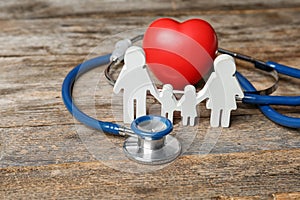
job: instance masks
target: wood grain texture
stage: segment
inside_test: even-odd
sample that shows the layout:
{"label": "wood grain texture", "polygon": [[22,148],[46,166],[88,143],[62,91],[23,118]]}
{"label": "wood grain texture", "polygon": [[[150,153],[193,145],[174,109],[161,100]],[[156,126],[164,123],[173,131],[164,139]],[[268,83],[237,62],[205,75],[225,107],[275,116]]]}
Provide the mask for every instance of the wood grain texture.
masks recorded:
{"label": "wood grain texture", "polygon": [[[1,199],[81,198],[86,199],[143,199],[300,199],[300,158],[300,130],[287,129],[272,123],[261,114],[255,107],[239,104],[239,109],[233,113],[231,129],[208,129],[209,113],[202,103],[199,107],[201,116],[199,126],[189,129],[181,129],[177,121],[175,129],[185,148],[184,155],[169,165],[152,168],[134,164],[123,156],[120,150],[124,139],[102,134],[83,126],[72,118],[62,103],[61,94],[61,84],[66,74],[77,64],[88,58],[110,52],[113,48],[114,42],[123,37],[130,37],[146,27],[153,20],[160,17],[173,17],[179,20],[184,20],[195,17],[207,20],[216,30],[221,47],[251,55],[263,60],[271,60],[300,68],[300,1],[291,0],[283,1],[276,0],[263,2],[257,0],[249,2],[236,0],[220,1],[176,1],[140,1],[118,0],[89,1],[69,0],[62,1],[30,0],[18,1],[0,1],[0,161],[0,195]],[[112,96],[112,87],[104,80],[103,67],[83,76],[75,86],[74,93],[78,105],[87,113],[102,120],[120,121],[118,97]],[[259,89],[271,84],[271,80],[244,63],[239,62],[238,69],[253,81]],[[298,95],[300,81],[281,75],[280,86],[275,94]],[[291,108],[277,106],[277,110],[283,113],[299,117],[300,107]],[[157,106],[152,98],[148,100],[152,103],[151,111],[156,112]]]}
{"label": "wood grain texture", "polygon": [[144,198],[155,199],[159,198],[164,199],[177,198],[175,199],[190,198],[198,199],[205,198],[219,198],[227,196],[242,196],[266,198],[270,198],[278,193],[288,192],[298,190],[300,182],[298,177],[293,175],[299,174],[299,150],[288,151],[267,151],[256,153],[222,154],[221,155],[193,156],[181,156],[178,161],[173,163],[166,168],[150,173],[131,174],[113,170],[105,166],[99,162],[73,163],[52,165],[33,167],[8,167],[1,170],[0,176],[6,191],[0,191],[4,195],[11,198],[15,198],[32,195],[32,190],[35,198],[51,197],[56,198],[64,197],[69,198],[75,197],[82,198],[106,198],[111,199],[115,198],[138,199]]}

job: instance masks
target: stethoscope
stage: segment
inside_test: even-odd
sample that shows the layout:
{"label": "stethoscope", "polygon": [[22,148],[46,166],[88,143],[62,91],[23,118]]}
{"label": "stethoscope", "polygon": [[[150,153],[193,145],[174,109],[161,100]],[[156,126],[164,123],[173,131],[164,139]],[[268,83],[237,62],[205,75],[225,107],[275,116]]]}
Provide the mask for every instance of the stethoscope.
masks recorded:
{"label": "stethoscope", "polygon": [[[73,85],[78,78],[85,73],[97,67],[104,65],[108,65],[105,71],[105,75],[111,85],[113,85],[115,81],[110,74],[111,68],[122,61],[126,50],[131,44],[143,38],[142,34],[130,40],[125,40],[128,45],[117,46],[113,53],[97,57],[86,61],[80,64],[70,71],[63,82],[62,89],[62,96],[65,106],[74,117],[82,123],[92,128],[114,135],[129,136],[124,143],[123,148],[124,153],[130,159],[145,164],[161,164],[169,162],[173,160],[181,154],[181,143],[174,137],[169,135],[173,129],[172,123],[164,117],[160,116],[148,115],[137,118],[131,124],[130,128],[115,123],[102,121],[92,118],[84,113],[74,104],[72,96]],[[300,96],[268,96],[276,90],[279,78],[277,74],[282,74],[296,78],[300,78],[300,70],[283,65],[270,61],[264,62],[245,55],[240,54],[219,48],[218,53],[227,54],[244,61],[253,63],[256,68],[268,72],[275,80],[272,86],[261,91],[257,90],[248,79],[238,72],[236,72],[236,76],[240,84],[244,91],[243,103],[257,105],[263,114],[272,121],[283,126],[293,128],[300,128],[300,118],[286,116],[273,109],[270,105],[280,105],[293,106],[300,105]]]}

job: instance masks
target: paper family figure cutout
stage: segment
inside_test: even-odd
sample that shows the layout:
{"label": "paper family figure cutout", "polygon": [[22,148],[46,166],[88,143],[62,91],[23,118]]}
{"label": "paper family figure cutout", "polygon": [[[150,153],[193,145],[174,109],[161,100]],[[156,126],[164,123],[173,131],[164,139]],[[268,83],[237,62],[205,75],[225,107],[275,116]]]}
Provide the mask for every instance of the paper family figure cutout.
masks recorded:
{"label": "paper family figure cutout", "polygon": [[213,127],[217,127],[221,124],[222,127],[229,127],[230,121],[230,116],[231,110],[237,109],[236,100],[236,96],[243,98],[244,96],[243,92],[235,76],[236,66],[234,60],[231,56],[227,55],[219,55],[214,61],[214,70],[211,74],[203,89],[198,92],[197,97],[197,103],[199,103],[204,99],[208,98],[206,105],[206,109],[211,109],[210,124]]}
{"label": "paper family figure cutout", "polygon": [[[145,55],[143,49],[139,47],[133,46],[128,48],[125,54],[124,59],[124,65],[117,79],[113,89],[114,93],[119,93],[123,88],[123,119],[124,123],[130,123],[134,120],[134,116],[138,117],[146,115],[146,102],[147,90],[156,98],[158,98],[158,91],[154,83],[149,74],[148,70],[146,66]],[[134,101],[136,101],[136,109],[134,109]],[[136,110],[135,116],[134,114],[134,110]]]}
{"label": "paper family figure cutout", "polygon": [[[243,94],[242,90],[235,76],[236,66],[233,58],[228,55],[219,55],[214,61],[214,69],[204,87],[198,93],[193,85],[189,85],[185,86],[182,97],[178,100],[175,97],[172,85],[168,84],[164,85],[161,91],[158,90],[146,66],[145,54],[142,48],[134,46],[128,48],[124,57],[124,65],[114,86],[113,92],[117,94],[123,89],[123,119],[124,123],[131,123],[135,117],[146,115],[146,104],[147,92],[149,91],[152,96],[158,100],[161,105],[161,115],[166,117],[173,123],[173,115],[174,111],[181,111],[182,123],[185,127],[186,125],[195,126],[195,120],[198,115],[197,110],[197,105],[202,101],[207,99],[206,108],[211,109],[210,123],[211,127],[229,127],[231,111],[236,109],[236,96],[242,98]],[[136,102],[136,109],[134,107]]]}
{"label": "paper family figure cutout", "polygon": [[189,120],[190,127],[195,125],[195,119],[197,116],[197,105],[196,92],[195,87],[191,85],[187,85],[184,89],[184,94],[181,98],[178,103],[178,107],[179,107],[181,112],[182,120],[183,125],[187,125]]}
{"label": "paper family figure cutout", "polygon": [[159,96],[158,100],[161,104],[161,116],[167,117],[172,123],[173,121],[173,114],[176,109],[177,111],[177,101],[175,97],[173,92],[173,88],[171,84],[164,84],[162,90],[159,94]]}

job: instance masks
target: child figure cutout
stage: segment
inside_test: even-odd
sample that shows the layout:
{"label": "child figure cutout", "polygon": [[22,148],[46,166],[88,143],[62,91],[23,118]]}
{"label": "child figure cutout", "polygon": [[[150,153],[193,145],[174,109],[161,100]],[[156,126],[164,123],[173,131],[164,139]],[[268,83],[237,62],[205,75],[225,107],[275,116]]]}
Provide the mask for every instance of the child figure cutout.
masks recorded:
{"label": "child figure cutout", "polygon": [[159,95],[159,101],[161,104],[161,116],[167,117],[173,124],[173,114],[177,107],[177,101],[173,93],[173,88],[171,84],[164,84],[162,90]]}
{"label": "child figure cutout", "polygon": [[197,103],[199,103],[204,99],[208,98],[206,106],[209,109],[211,109],[211,114],[210,121],[211,127],[216,127],[220,126],[220,122],[222,127],[229,127],[231,110],[235,110],[237,108],[236,103],[236,95],[243,99],[244,95],[243,92],[235,76],[236,66],[234,60],[231,56],[223,54],[217,57],[214,62],[214,71],[210,76],[203,89],[197,93]]}
{"label": "child figure cutout", "polygon": [[[156,98],[158,98],[158,91],[155,85],[150,76],[145,64],[145,54],[142,48],[135,46],[131,46],[133,47],[128,48],[125,54],[124,59],[124,65],[120,73],[114,86],[113,90],[117,95],[123,88],[123,123],[131,123],[134,119],[135,115],[137,117],[141,116],[146,115],[146,102],[147,90]],[[136,101],[136,112],[134,115],[134,101]]]}
{"label": "child figure cutout", "polygon": [[184,89],[184,94],[181,98],[178,103],[178,107],[180,108],[182,119],[182,123],[184,126],[188,125],[188,121],[189,119],[189,124],[190,126],[194,126],[195,124],[195,119],[197,116],[197,105],[196,92],[195,87],[191,85],[187,85]]}

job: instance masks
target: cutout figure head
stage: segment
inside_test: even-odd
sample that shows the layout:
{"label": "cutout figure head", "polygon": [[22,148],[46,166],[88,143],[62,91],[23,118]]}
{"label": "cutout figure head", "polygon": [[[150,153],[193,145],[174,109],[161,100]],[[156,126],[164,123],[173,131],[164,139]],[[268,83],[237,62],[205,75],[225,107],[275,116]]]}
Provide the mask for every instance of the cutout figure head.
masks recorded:
{"label": "cutout figure head", "polygon": [[173,88],[171,84],[165,84],[164,86],[163,84],[162,92],[164,92],[164,94],[170,94],[167,96],[172,96],[173,94]]}
{"label": "cutout figure head", "polygon": [[236,66],[233,57],[230,56],[225,54],[222,54],[217,57],[214,62],[214,69],[217,74],[221,77],[230,76],[234,75],[236,71]]}
{"label": "cutout figure head", "polygon": [[127,49],[124,57],[124,61],[127,68],[128,69],[132,69],[138,67],[144,66],[145,64],[145,54],[143,49],[139,47],[135,46],[132,46]]}
{"label": "cutout figure head", "polygon": [[186,87],[185,85],[184,91],[184,95],[185,93],[186,97],[190,97],[188,96],[192,97],[195,96],[196,92],[195,87],[191,85],[187,85]]}

